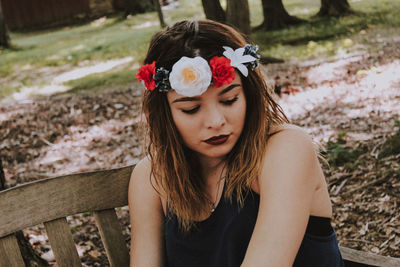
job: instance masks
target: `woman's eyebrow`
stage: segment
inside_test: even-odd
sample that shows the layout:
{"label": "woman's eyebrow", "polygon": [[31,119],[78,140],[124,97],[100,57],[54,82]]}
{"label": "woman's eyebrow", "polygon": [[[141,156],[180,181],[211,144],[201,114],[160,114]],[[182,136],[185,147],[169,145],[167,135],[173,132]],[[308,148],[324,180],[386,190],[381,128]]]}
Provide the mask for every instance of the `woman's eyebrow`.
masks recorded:
{"label": "woman's eyebrow", "polygon": [[[176,99],[171,103],[181,102],[190,101],[199,101],[200,99],[200,97],[184,97]],[[228,92],[234,88],[240,86],[240,84],[233,84],[227,87],[218,94],[219,96],[224,94]]]}
{"label": "woman's eyebrow", "polygon": [[218,94],[219,96],[224,94],[228,92],[234,88],[240,86],[240,84],[233,84],[227,87]]}
{"label": "woman's eyebrow", "polygon": [[182,97],[184,98],[179,98],[173,101],[172,103],[180,102],[189,101],[199,101],[200,99],[200,97]]}

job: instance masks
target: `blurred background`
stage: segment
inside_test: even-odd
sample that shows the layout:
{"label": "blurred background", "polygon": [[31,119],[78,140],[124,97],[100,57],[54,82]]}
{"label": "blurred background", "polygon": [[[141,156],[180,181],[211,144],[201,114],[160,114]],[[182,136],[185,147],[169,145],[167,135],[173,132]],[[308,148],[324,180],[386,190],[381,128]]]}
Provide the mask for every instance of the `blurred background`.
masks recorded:
{"label": "blurred background", "polygon": [[[381,255],[400,257],[400,84],[400,0],[157,0],[0,0],[0,190],[35,180],[73,173],[115,168],[135,164],[143,156],[144,132],[141,126],[141,98],[144,88],[134,77],[144,58],[151,36],[164,27],[184,19],[213,19],[236,27],[246,34],[259,46],[262,57],[260,68],[270,88],[286,114],[293,123],[302,127],[324,148],[322,152],[328,163],[323,165],[334,209],[334,223],[340,245]],[[67,217],[84,266],[109,266],[93,217],[89,212]],[[23,231],[19,238],[33,247],[24,257],[30,257],[35,266],[54,265],[54,257],[43,224]],[[126,206],[118,209],[128,246],[130,241],[130,227]]]}

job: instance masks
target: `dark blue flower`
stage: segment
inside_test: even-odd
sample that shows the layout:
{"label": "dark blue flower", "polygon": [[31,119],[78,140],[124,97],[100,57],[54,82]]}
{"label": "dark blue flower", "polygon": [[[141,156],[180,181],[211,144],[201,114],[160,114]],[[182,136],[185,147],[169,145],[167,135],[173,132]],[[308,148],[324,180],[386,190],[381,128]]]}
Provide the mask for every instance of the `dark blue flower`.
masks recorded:
{"label": "dark blue flower", "polygon": [[244,48],[245,50],[243,54],[244,55],[250,55],[257,59],[256,60],[252,62],[251,62],[244,64],[251,68],[251,70],[254,70],[258,65],[258,61],[261,57],[257,52],[259,48],[257,45],[254,46],[250,44],[246,44]]}
{"label": "dark blue flower", "polygon": [[157,69],[155,74],[154,77],[155,84],[155,88],[159,90],[159,92],[167,92],[172,89],[171,88],[169,81],[169,71],[162,67],[161,67]]}

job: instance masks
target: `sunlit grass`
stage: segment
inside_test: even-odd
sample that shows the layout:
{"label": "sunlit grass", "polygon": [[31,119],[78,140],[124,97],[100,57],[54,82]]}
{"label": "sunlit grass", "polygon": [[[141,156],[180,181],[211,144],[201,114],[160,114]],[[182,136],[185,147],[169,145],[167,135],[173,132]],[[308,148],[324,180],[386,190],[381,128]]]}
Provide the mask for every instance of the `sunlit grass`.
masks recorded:
{"label": "sunlit grass", "polygon": [[[84,91],[90,90],[95,88],[97,92],[98,91],[104,90],[111,86],[126,85],[130,83],[135,80],[135,75],[137,72],[137,70],[125,69],[124,70],[102,74],[92,74],[79,79],[74,80],[64,83],[66,85],[71,87],[71,90],[68,92],[78,93]],[[129,89],[127,85],[126,89]]]}
{"label": "sunlit grass", "polygon": [[18,71],[18,67],[27,64],[33,65],[37,67],[48,66],[61,66],[67,64],[73,66],[84,60],[104,60],[129,56],[136,58],[141,58],[147,46],[147,43],[153,33],[159,30],[157,26],[150,27],[137,30],[131,30],[127,22],[116,22],[115,24],[104,27],[98,27],[94,28],[90,24],[83,26],[72,28],[66,28],[61,30],[37,35],[32,35],[27,37],[20,34],[12,36],[13,43],[17,48],[2,54],[0,60],[0,75],[6,75],[11,72]]}
{"label": "sunlit grass", "polygon": [[19,92],[19,88],[17,88],[10,86],[4,85],[0,87],[0,99],[10,95],[15,92]]}

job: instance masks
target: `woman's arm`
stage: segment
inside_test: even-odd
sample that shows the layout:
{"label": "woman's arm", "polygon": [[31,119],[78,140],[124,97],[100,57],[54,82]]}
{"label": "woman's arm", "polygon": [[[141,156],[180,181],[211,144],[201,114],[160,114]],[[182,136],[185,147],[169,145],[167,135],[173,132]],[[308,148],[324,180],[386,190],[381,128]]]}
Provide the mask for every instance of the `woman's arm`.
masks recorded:
{"label": "woman's arm", "polygon": [[311,140],[306,133],[298,129],[286,129],[272,136],[268,143],[264,159],[263,167],[258,181],[260,193],[260,206],[256,225],[242,265],[254,267],[259,266],[292,266],[304,235],[310,213],[310,209],[313,195],[323,174],[321,169]]}
{"label": "woman's arm", "polygon": [[160,196],[151,185],[150,179],[151,171],[149,159],[145,159],[138,163],[132,173],[129,185],[129,190],[128,195],[130,218],[132,228],[130,262],[130,267],[156,267],[163,266],[163,241],[162,237],[164,220]]}

